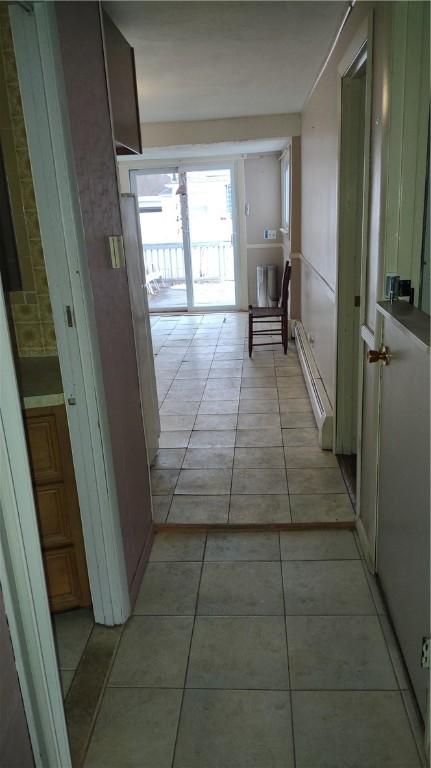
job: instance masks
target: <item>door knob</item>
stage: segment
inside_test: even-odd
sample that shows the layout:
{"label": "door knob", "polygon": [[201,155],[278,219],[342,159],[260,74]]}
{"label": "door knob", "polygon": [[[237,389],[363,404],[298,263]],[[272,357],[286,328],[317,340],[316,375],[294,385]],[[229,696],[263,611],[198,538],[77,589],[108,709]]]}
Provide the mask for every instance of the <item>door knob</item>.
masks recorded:
{"label": "door knob", "polygon": [[390,364],[391,355],[388,347],[382,345],[379,350],[369,350],[367,353],[367,359],[369,363],[381,362],[386,366]]}

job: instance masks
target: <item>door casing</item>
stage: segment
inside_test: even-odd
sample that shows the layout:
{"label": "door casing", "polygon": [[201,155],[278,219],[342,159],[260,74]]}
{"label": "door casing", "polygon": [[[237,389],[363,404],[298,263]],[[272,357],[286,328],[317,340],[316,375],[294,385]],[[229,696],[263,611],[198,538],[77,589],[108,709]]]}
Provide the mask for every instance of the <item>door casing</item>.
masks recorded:
{"label": "door casing", "polygon": [[[67,112],[54,3],[36,3],[29,9],[17,4],[9,7],[30,157],[59,357],[81,515],[95,622],[108,625],[124,623],[131,612],[106,406],[86,254],[67,118]],[[71,328],[67,320],[66,307],[71,307],[74,320]]]}

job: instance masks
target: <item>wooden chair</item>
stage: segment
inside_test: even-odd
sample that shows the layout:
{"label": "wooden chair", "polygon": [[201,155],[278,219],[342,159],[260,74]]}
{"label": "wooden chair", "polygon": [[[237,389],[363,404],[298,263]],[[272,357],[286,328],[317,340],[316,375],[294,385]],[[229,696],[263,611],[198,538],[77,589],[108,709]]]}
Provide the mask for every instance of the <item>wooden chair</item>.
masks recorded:
{"label": "wooden chair", "polygon": [[[274,343],[282,343],[285,355],[286,354],[288,345],[288,307],[289,287],[291,272],[291,267],[287,261],[283,273],[281,295],[278,300],[278,306],[274,307],[254,307],[249,304],[249,357],[252,357],[253,346],[260,346],[271,345]],[[281,336],[281,341],[258,342],[254,343],[254,336],[263,336]],[[269,328],[255,329],[254,324],[260,325],[271,324],[278,319],[280,320],[280,328],[273,329]]]}

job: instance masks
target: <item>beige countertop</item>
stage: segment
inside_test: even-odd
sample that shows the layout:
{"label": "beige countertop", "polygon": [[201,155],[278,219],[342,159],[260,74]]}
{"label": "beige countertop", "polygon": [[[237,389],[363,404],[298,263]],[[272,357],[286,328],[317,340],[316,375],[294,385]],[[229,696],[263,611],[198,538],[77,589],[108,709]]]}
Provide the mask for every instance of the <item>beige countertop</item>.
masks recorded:
{"label": "beige countertop", "polygon": [[58,357],[54,356],[47,357],[37,357],[19,358],[17,368],[17,373],[22,402],[26,410],[31,408],[44,407],[59,405],[64,403],[64,396]]}

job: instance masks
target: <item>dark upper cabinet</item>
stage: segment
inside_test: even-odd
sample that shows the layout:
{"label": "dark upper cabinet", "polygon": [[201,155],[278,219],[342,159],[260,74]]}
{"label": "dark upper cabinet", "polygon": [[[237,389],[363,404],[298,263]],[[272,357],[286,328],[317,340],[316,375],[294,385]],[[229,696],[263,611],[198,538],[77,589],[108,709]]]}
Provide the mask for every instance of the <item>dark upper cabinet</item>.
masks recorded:
{"label": "dark upper cabinet", "polygon": [[141,153],[142,149],[136,77],[134,51],[127,41],[108,15],[103,11],[103,19],[105,50],[109,91],[110,95],[113,126],[113,131],[117,154],[132,154]]}

